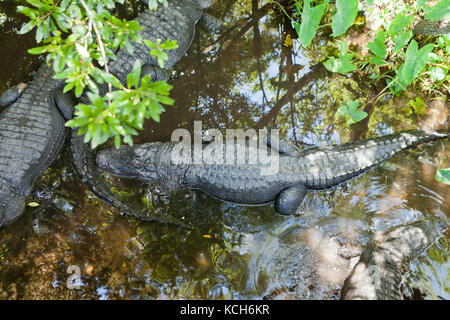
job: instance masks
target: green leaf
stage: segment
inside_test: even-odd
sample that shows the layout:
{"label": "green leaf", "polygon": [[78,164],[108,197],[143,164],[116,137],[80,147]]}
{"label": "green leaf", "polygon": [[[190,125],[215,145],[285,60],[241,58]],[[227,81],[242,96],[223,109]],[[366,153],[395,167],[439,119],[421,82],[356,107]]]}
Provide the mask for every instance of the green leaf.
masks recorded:
{"label": "green leaf", "polygon": [[385,43],[385,33],[383,30],[379,30],[377,33],[373,42],[369,42],[368,45],[369,49],[377,56],[384,59],[387,54]]}
{"label": "green leaf", "polygon": [[341,55],[344,55],[348,50],[348,46],[347,41],[336,41],[337,43],[338,48]]}
{"label": "green leaf", "polygon": [[119,80],[115,76],[111,74],[103,71],[101,75],[104,80],[105,81],[110,84],[116,88],[121,89],[123,88],[123,86]]}
{"label": "green leaf", "polygon": [[336,4],[337,10],[336,14],[332,18],[332,25],[333,36],[336,37],[345,33],[350,26],[354,23],[358,13],[358,0],[336,0]]}
{"label": "green leaf", "polygon": [[440,81],[444,79],[446,75],[446,71],[439,67],[434,67],[430,69],[430,77],[434,80]]}
{"label": "green leaf", "polygon": [[412,40],[406,52],[406,57],[402,72],[401,77],[407,84],[411,83],[423,70],[427,63],[431,61],[429,54],[434,48],[434,44],[429,44],[425,46],[418,50],[418,45],[416,41]]}
{"label": "green leaf", "polygon": [[120,148],[121,140],[119,135],[115,135],[114,138],[114,142],[116,149],[119,149]]}
{"label": "green leaf", "polygon": [[28,7],[22,6],[19,5],[17,8],[17,12],[21,13],[28,17],[33,18],[37,16],[36,13],[36,11]]}
{"label": "green leaf", "polygon": [[32,48],[27,50],[28,53],[38,55],[44,53],[48,47],[46,46],[41,46],[43,47],[38,47]]}
{"label": "green leaf", "polygon": [[381,58],[377,56],[372,56],[374,57],[371,57],[369,61],[378,66],[379,66],[385,63],[385,61]]}
{"label": "green leaf", "polygon": [[356,123],[366,118],[369,115],[364,111],[358,110],[359,102],[359,100],[348,101],[345,105],[339,107],[336,113],[336,117],[339,118],[343,118],[347,120],[347,125],[355,124]]}
{"label": "green leaf", "polygon": [[28,24],[23,25],[19,32],[19,34],[24,34],[32,30],[36,25],[36,21],[34,20],[31,21],[27,23]]}
{"label": "green leaf", "polygon": [[329,0],[325,0],[325,2],[310,9],[310,0],[304,0],[302,14],[302,20],[300,25],[298,29],[296,28],[297,33],[300,41],[304,47],[307,47],[311,42],[314,37],[319,25],[321,19],[325,11],[328,4]]}
{"label": "green leaf", "polygon": [[441,0],[428,11],[425,17],[426,20],[436,21],[438,20],[445,19],[449,19],[450,17],[450,0]]}
{"label": "green leaf", "polygon": [[410,24],[414,18],[414,16],[410,15],[411,16],[407,16],[403,13],[401,13],[396,15],[396,16],[389,26],[388,31],[390,35],[393,35],[398,34],[404,30],[404,28]]}
{"label": "green leaf", "polygon": [[166,50],[172,50],[177,48],[180,46],[176,43],[178,42],[175,40],[166,39],[166,41],[160,45],[160,48]]}
{"label": "green leaf", "polygon": [[127,76],[127,86],[129,90],[132,87],[138,87],[141,75],[141,63],[140,59],[137,59],[134,64],[132,72],[130,72]]}
{"label": "green leaf", "polygon": [[64,125],[67,127],[71,127],[71,128],[75,127],[79,127],[84,126],[88,124],[90,119],[87,117],[79,117],[70,120]]}
{"label": "green leaf", "polygon": [[439,182],[449,185],[450,185],[450,168],[445,168],[447,169],[441,169],[437,170],[435,177],[435,179]]}
{"label": "green leaf", "polygon": [[394,46],[393,53],[396,53],[400,51],[409,41],[413,36],[413,32],[410,30],[406,31],[408,32],[403,33],[400,35],[394,36],[394,40],[395,44]]}
{"label": "green leaf", "polygon": [[354,55],[350,53],[345,55],[344,55],[337,59],[333,57],[330,57],[324,64],[325,68],[330,71],[333,72],[337,72],[343,74],[352,71],[356,70],[356,66],[354,65],[350,62]]}
{"label": "green leaf", "polygon": [[415,102],[414,100],[410,100],[409,103],[413,108],[414,112],[416,115],[420,115],[424,114],[426,105],[424,103],[419,97],[416,97]]}

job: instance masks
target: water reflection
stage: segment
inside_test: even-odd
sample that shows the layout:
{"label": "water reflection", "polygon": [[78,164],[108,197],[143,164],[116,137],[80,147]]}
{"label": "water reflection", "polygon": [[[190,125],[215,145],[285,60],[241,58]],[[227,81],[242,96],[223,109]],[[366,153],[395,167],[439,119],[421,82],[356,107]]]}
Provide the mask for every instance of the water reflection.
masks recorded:
{"label": "water reflection", "polygon": [[[87,191],[74,172],[66,149],[38,182],[32,199],[41,205],[36,208],[28,207],[25,214],[14,223],[0,230],[0,298],[18,298],[145,299],[203,298],[336,299],[345,276],[373,232],[430,215],[449,215],[450,190],[433,179],[436,169],[446,165],[448,142],[438,142],[399,154],[384,165],[336,190],[309,194],[302,205],[301,215],[288,218],[276,215],[272,207],[242,207],[215,200],[200,192],[182,190],[171,196],[168,202],[160,198],[155,189],[138,182],[110,177],[108,181],[120,197],[136,206],[175,217],[195,226],[194,230],[145,222],[122,216]],[[365,135],[384,134],[403,129],[417,127],[417,123],[436,126],[445,125],[449,107],[437,101],[429,104],[433,110],[423,119],[409,118],[395,110],[403,101],[387,96],[376,104],[376,111],[362,127],[344,128],[333,119],[338,106],[350,99],[369,100],[377,94],[368,80],[328,73],[318,62],[330,51],[330,39],[323,32],[308,50],[300,49],[295,40],[292,46],[285,39],[296,37],[285,17],[270,5],[260,5],[258,1],[225,0],[217,3],[209,12],[225,21],[222,33],[212,34],[200,29],[187,56],[177,64],[171,78],[175,106],[167,108],[159,123],[149,121],[135,142],[168,141],[173,130],[180,127],[193,131],[193,121],[202,120],[204,128],[261,128],[267,126],[280,129],[283,135],[299,142],[318,144],[346,142]],[[15,13],[15,2],[0,2],[0,11],[8,17],[0,27],[0,54],[2,61],[0,76],[0,92],[10,85],[29,79],[29,74],[41,62],[25,54],[26,49],[33,46],[32,36],[18,36],[10,32],[19,29],[24,20]],[[415,297],[448,297],[448,262],[449,244],[448,235],[414,264],[408,279],[409,286],[419,291],[420,295],[409,292]],[[67,268],[73,265],[80,266],[82,286],[80,290],[67,290]]]}

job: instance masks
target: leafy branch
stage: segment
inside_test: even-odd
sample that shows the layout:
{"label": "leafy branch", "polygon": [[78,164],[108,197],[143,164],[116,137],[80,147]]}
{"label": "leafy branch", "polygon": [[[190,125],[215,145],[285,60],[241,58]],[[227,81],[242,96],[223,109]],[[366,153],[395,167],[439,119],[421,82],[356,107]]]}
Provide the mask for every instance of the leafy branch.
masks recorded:
{"label": "leafy branch", "polygon": [[[136,129],[142,129],[144,120],[151,118],[157,122],[161,113],[165,110],[162,104],[172,105],[174,101],[168,97],[172,87],[162,80],[152,83],[149,77],[137,80],[135,75],[141,75],[141,62],[136,62],[133,69],[127,77],[127,87],[110,71],[109,61],[115,59],[115,51],[124,48],[133,55],[133,46],[131,42],[142,43],[149,47],[149,54],[156,58],[161,69],[168,57],[164,51],[178,48],[176,41],[158,39],[156,43],[142,38],[139,32],[141,28],[136,21],[129,21],[115,17],[111,13],[117,4],[123,4],[125,0],[56,0],[27,0],[28,6],[18,6],[17,10],[28,17],[30,21],[23,26],[19,32],[23,34],[36,28],[36,41],[42,45],[28,50],[32,54],[46,54],[46,62],[53,64],[54,78],[65,80],[64,92],[73,91],[77,98],[85,94],[90,103],[81,103],[76,106],[75,118],[65,124],[69,127],[80,127],[79,134],[85,134],[85,143],[90,142],[93,149],[113,137],[117,148],[122,141],[132,145],[132,135],[137,135]],[[148,1],[151,9],[156,9],[157,2],[167,6],[167,0]],[[102,92],[100,85],[106,84],[108,92]]]}

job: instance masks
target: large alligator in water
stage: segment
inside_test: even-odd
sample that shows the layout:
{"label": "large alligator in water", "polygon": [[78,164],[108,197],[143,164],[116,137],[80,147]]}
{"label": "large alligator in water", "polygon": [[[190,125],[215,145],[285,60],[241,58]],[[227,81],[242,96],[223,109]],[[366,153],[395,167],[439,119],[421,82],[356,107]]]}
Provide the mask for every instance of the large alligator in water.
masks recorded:
{"label": "large alligator in water", "polygon": [[346,300],[398,300],[403,298],[401,291],[401,285],[404,275],[410,268],[410,263],[426,251],[433,243],[437,239],[442,236],[447,228],[447,223],[438,217],[429,217],[429,218],[404,225],[395,227],[385,232],[380,232],[375,235],[367,248],[363,252],[361,258],[345,281],[341,294],[341,299]]}
{"label": "large alligator in water", "polygon": [[[300,152],[283,142],[271,148],[271,155],[278,159],[278,170],[271,173],[273,163],[263,160],[261,154],[268,152],[259,145],[249,144],[246,149],[246,154],[241,162],[237,162],[237,154],[233,153],[234,163],[214,163],[219,154],[211,150],[202,153],[212,158],[203,158],[203,163],[189,158],[175,160],[174,155],[180,155],[180,142],[156,142],[133,146],[124,146],[117,150],[112,148],[99,151],[96,160],[99,167],[113,174],[137,179],[147,182],[155,182],[168,190],[180,187],[199,189],[220,200],[245,205],[262,205],[275,201],[275,210],[280,214],[287,215],[295,213],[305,196],[308,190],[322,190],[332,188],[353,178],[375,167],[401,150],[426,142],[450,137],[450,132],[430,133],[419,131],[407,131],[341,145],[324,147],[316,147]],[[225,154],[225,150],[220,150]]]}
{"label": "large alligator in water", "polygon": [[[211,5],[212,0],[170,0],[167,6],[159,5],[157,11],[147,10],[139,14],[137,20],[142,28],[140,32],[143,39],[152,40],[155,44],[158,39],[177,40],[178,48],[167,52],[168,58],[165,62],[164,68],[169,69],[185,55],[193,40],[196,24],[203,15],[203,9]],[[121,202],[107,185],[95,164],[95,154],[88,144],[84,144],[84,136],[79,136],[77,130],[72,130],[71,153],[75,169],[84,182],[93,193],[106,202],[115,207],[123,214],[139,217],[140,219],[164,222],[168,222],[167,219],[160,219],[137,211]],[[124,47],[117,52],[115,60],[111,61],[109,68],[110,73],[117,77],[122,83],[126,83],[127,74],[131,71],[136,60],[140,59],[143,65],[143,75],[149,74],[153,82],[165,78],[165,70],[159,68],[156,58],[150,55],[150,49],[145,45],[132,42],[134,54],[132,56]],[[84,95],[81,102],[88,103]],[[105,87],[101,87],[102,91],[106,91]]]}
{"label": "large alligator in water", "polygon": [[32,81],[23,88],[16,86],[9,89],[0,97],[0,102],[7,107],[0,115],[0,227],[17,217],[23,212],[26,197],[30,194],[35,181],[52,162],[56,157],[63,145],[66,135],[65,120],[71,117],[73,110],[73,105],[62,92],[64,81],[53,79],[53,69],[45,64],[40,68]]}

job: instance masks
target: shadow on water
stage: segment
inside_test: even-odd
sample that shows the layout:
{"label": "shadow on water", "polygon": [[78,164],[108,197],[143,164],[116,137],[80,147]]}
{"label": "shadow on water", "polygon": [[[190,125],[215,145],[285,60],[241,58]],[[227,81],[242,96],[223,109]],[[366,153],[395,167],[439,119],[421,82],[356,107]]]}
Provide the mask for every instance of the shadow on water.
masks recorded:
{"label": "shadow on water", "polygon": [[[170,215],[194,225],[194,230],[144,222],[122,216],[87,191],[73,170],[67,148],[38,181],[30,201],[39,203],[39,207],[27,207],[24,215],[0,231],[0,298],[70,298],[97,299],[196,298],[337,299],[346,275],[357,260],[361,250],[374,232],[431,215],[449,216],[450,190],[434,181],[435,170],[446,165],[448,142],[437,142],[398,154],[385,164],[333,191],[309,194],[302,205],[300,214],[289,218],[276,215],[272,207],[242,207],[218,201],[200,192],[181,190],[167,200],[158,196],[154,188],[135,181],[109,177],[108,181],[122,199],[153,212]],[[160,123],[149,121],[135,142],[168,141],[174,128],[185,128],[192,132],[193,122],[201,120],[205,129],[278,127],[282,134],[299,143],[322,144],[347,142],[361,136],[374,136],[430,124],[445,127],[449,108],[439,101],[430,102],[430,111],[422,118],[407,117],[396,109],[405,102],[389,95],[380,100],[366,127],[345,128],[334,120],[336,108],[350,99],[368,100],[376,95],[375,86],[361,78],[329,74],[319,63],[332,49],[326,33],[320,34],[308,51],[300,48],[295,40],[291,46],[288,40],[295,37],[288,20],[270,5],[258,6],[258,1],[225,0],[215,5],[209,12],[225,21],[225,26],[219,35],[200,29],[187,56],[175,66],[170,82],[174,85],[172,96],[177,102],[162,115]],[[15,2],[3,0],[0,4],[0,92],[17,82],[29,80],[30,74],[40,64],[39,59],[26,55],[26,50],[34,45],[31,35],[19,36],[15,34],[25,20],[15,13]],[[406,296],[417,298],[449,298],[449,239],[448,234],[412,265],[407,281]],[[81,289],[68,289],[67,284],[74,272],[67,272],[69,266],[78,266],[81,277]]]}

